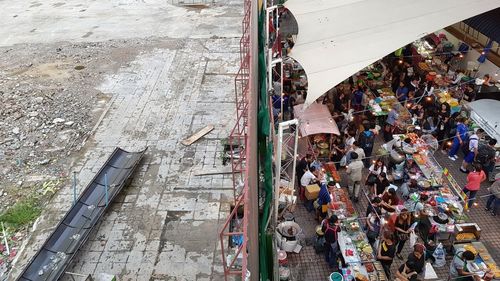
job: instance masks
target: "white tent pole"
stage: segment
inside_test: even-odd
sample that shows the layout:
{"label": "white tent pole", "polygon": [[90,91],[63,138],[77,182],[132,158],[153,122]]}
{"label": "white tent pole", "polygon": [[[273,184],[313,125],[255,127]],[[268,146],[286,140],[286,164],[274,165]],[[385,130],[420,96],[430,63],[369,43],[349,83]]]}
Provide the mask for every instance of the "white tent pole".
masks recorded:
{"label": "white tent pole", "polygon": [[[272,48],[270,49],[268,49],[267,56],[267,62],[268,74],[267,72],[268,78],[268,88],[272,87]],[[270,34],[269,26],[270,22],[269,21],[270,14],[270,10],[268,7],[266,10],[266,19],[265,23],[266,27],[266,47],[270,46],[269,45],[270,39]]]}
{"label": "white tent pole", "polygon": [[276,225],[278,221],[279,203],[279,191],[281,180],[281,161],[283,141],[283,123],[279,123],[278,130],[277,145],[276,149],[275,164],[276,169],[275,170],[275,188],[273,196],[274,198],[274,213],[273,226],[277,226]]}
{"label": "white tent pole", "polygon": [[298,143],[299,137],[298,133],[299,127],[298,119],[292,119],[294,120],[289,120],[293,122],[292,124],[295,125],[295,129],[294,132],[295,136],[294,141],[293,162],[292,169],[291,185],[292,187],[294,192],[291,194],[295,194],[295,187],[296,167],[296,163],[298,152]]}

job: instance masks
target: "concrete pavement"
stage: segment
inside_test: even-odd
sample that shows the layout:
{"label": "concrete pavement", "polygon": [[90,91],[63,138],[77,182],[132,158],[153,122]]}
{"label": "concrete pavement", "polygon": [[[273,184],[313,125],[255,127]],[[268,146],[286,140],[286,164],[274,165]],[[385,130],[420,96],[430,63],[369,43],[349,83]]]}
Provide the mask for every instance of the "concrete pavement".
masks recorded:
{"label": "concrete pavement", "polygon": [[[134,176],[130,186],[124,189],[82,249],[76,256],[68,271],[83,274],[113,273],[121,280],[222,280],[222,270],[218,232],[228,213],[232,196],[232,181],[230,175],[193,176],[196,171],[222,168],[221,141],[228,136],[235,114],[233,84],[239,61],[239,37],[242,7],[240,1],[217,2],[214,6],[202,9],[174,7],[163,1],[78,1],[71,3],[51,1],[18,1],[11,3],[2,0],[0,7],[8,16],[0,19],[2,26],[0,45],[9,46],[13,44],[32,43],[42,44],[68,40],[83,41],[152,37],[159,42],[156,47],[139,55],[132,61],[117,62],[121,68],[104,74],[96,87],[111,98],[106,112],[99,121],[93,135],[88,139],[82,155],[75,155],[67,172],[77,171],[79,192],[89,182],[116,146],[129,150],[139,150],[146,146],[150,149]],[[10,277],[14,278],[47,237],[52,229],[70,206],[72,199],[71,185],[67,184],[56,195],[44,211],[24,251],[20,254]],[[187,147],[180,144],[181,140],[208,124],[213,124],[215,129],[199,141]]]}

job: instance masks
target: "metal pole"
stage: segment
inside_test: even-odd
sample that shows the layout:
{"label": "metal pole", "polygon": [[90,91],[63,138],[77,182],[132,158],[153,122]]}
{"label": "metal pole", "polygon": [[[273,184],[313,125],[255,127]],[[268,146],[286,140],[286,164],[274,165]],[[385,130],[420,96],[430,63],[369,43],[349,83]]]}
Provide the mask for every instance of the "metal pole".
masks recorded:
{"label": "metal pole", "polygon": [[292,170],[291,185],[294,191],[293,194],[295,194],[295,187],[296,169],[296,165],[298,146],[298,139],[299,141],[298,132],[299,128],[298,127],[298,119],[293,119],[291,125],[295,125],[294,135],[295,133],[294,143],[293,160]]}
{"label": "metal pole", "polygon": [[[268,85],[272,86],[272,48],[267,50],[267,65],[268,71],[267,75]],[[266,29],[266,47],[268,47],[270,43],[270,30],[269,26],[270,22],[269,23],[270,13],[271,9],[266,9],[266,17],[265,21]]]}
{"label": "metal pole", "polygon": [[281,59],[280,68],[280,87],[281,91],[280,95],[281,107],[281,116],[280,121],[283,121],[284,119],[284,114],[283,101],[284,97],[283,82],[283,62]]}
{"label": "metal pole", "polygon": [[272,226],[275,227],[278,220],[279,204],[279,190],[281,179],[281,164],[283,140],[283,123],[279,123],[276,149],[275,162],[275,189],[273,193],[274,207],[274,214],[273,219]]}
{"label": "metal pole", "polygon": [[76,172],[73,172],[73,205],[77,204],[76,203],[77,198],[76,183]]}
{"label": "metal pole", "polygon": [[248,141],[246,151],[247,155],[246,159],[248,167],[248,173],[247,177],[248,188],[246,196],[248,223],[247,233],[248,245],[247,250],[248,254],[247,259],[248,265],[248,269],[251,273],[250,277],[250,281],[259,281],[260,277],[259,266],[259,209],[258,182],[259,180],[257,158],[258,160],[258,147],[257,140],[258,126],[257,119],[259,91],[258,70],[258,11],[259,13],[258,1],[251,1],[250,46],[251,53],[250,60],[250,78],[249,82],[250,90],[248,94]]}
{"label": "metal pole", "polygon": [[104,178],[105,198],[106,206],[107,208],[109,199],[108,195],[108,181],[107,174],[108,173],[104,174]]}

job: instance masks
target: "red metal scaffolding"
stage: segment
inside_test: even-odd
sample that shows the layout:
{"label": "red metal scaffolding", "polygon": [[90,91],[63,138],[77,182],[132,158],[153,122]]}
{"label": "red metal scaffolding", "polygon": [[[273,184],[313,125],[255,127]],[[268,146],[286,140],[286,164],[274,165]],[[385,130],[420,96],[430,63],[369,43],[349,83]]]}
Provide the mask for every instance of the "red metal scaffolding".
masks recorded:
{"label": "red metal scaffolding", "polygon": [[[230,154],[230,160],[232,169],[233,185],[233,194],[234,206],[219,234],[220,240],[225,280],[227,281],[230,275],[239,275],[244,280],[247,273],[247,229],[248,225],[247,206],[245,205],[248,188],[248,168],[246,164],[248,139],[248,111],[249,101],[248,97],[250,90],[250,69],[251,47],[250,43],[251,33],[252,0],[244,0],[244,14],[242,22],[242,35],[239,43],[240,47],[240,67],[235,78],[236,122],[229,136]],[[242,214],[241,224],[235,224],[234,222],[239,221]],[[232,259],[227,259],[230,254]]]}

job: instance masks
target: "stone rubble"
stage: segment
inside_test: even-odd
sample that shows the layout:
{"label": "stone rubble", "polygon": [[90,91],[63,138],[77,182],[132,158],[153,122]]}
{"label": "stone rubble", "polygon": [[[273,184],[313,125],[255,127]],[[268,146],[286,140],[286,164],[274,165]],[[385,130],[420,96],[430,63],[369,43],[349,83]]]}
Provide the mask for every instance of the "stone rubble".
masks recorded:
{"label": "stone rubble", "polygon": [[[68,177],[68,172],[64,168],[67,163],[67,155],[81,149],[83,140],[87,137],[110,97],[95,89],[104,73],[117,69],[120,63],[119,59],[121,55],[126,62],[140,51],[140,46],[151,41],[143,40],[130,47],[130,40],[115,40],[106,42],[90,43],[61,43],[55,45],[26,45],[0,48],[0,115],[0,186],[7,192],[21,182],[28,185],[25,180],[27,175],[39,175],[49,177]],[[7,204],[1,204],[0,213],[6,208]],[[75,70],[76,65],[85,67],[81,70]]]}
{"label": "stone rubble", "polygon": [[[71,173],[68,169],[71,163],[71,156],[78,156],[78,152],[83,148],[84,140],[88,137],[111,97],[96,89],[105,73],[114,73],[122,63],[126,63],[135,57],[149,40],[141,40],[129,48],[130,43],[117,40],[97,43],[58,43],[56,47],[52,45],[21,45],[14,47],[0,47],[0,202],[0,214],[16,202],[28,196],[34,189],[39,195],[48,191],[37,188],[57,180],[57,184],[70,182]],[[14,250],[7,256],[2,235],[0,234],[0,278],[7,271],[28,231],[28,225],[15,233],[10,233],[9,244]],[[80,66],[77,71],[74,66]]]}

